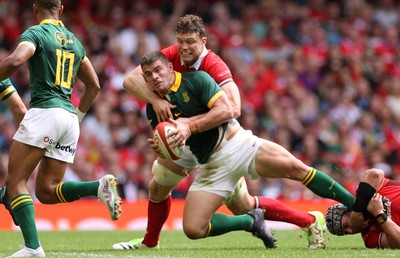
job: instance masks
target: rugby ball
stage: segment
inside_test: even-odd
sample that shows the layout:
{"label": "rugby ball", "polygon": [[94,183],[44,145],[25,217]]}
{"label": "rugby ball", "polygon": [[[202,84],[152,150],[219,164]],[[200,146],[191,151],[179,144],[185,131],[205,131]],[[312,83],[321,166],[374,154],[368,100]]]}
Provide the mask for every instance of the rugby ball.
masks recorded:
{"label": "rugby ball", "polygon": [[156,144],[158,145],[161,152],[164,156],[167,159],[172,160],[176,160],[180,158],[183,154],[184,152],[184,145],[181,145],[176,147],[172,147],[170,146],[170,142],[173,138],[172,137],[174,136],[170,136],[171,132],[175,131],[176,129],[175,125],[169,122],[161,122],[155,128],[153,137]]}

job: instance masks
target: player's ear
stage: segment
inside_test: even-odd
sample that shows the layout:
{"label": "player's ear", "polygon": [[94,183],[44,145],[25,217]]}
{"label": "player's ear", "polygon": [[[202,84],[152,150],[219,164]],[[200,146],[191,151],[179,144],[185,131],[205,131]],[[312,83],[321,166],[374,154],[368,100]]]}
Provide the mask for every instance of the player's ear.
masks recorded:
{"label": "player's ear", "polygon": [[168,64],[168,68],[169,70],[173,70],[173,66],[172,62],[169,62]]}
{"label": "player's ear", "polygon": [[58,13],[59,16],[61,16],[63,12],[64,6],[62,5],[60,5]]}
{"label": "player's ear", "polygon": [[37,15],[38,11],[38,6],[35,4],[34,3],[32,8],[34,15]]}
{"label": "player's ear", "polygon": [[204,45],[205,45],[207,41],[207,37],[202,37],[201,40]]}

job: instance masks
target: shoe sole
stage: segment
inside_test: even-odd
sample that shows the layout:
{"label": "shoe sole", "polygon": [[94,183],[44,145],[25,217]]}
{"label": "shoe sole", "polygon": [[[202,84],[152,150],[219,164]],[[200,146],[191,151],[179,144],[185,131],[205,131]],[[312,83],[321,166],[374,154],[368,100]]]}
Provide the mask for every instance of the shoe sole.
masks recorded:
{"label": "shoe sole", "polygon": [[[112,206],[112,210],[110,209],[109,208],[110,215],[112,219],[114,221],[119,219],[122,213],[122,200],[119,195],[116,186],[117,188],[118,183],[116,178],[113,176],[111,175],[107,177],[107,181],[106,184],[108,184],[109,190],[110,194],[111,192],[113,202]],[[103,186],[103,190],[106,187],[108,186]],[[109,207],[106,204],[107,208]]]}

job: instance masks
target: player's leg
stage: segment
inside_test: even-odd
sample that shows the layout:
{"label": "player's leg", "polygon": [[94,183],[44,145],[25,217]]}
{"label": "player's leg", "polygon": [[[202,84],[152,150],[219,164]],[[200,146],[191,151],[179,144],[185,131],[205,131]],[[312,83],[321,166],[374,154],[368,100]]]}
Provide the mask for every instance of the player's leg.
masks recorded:
{"label": "player's leg", "polygon": [[170,194],[172,190],[186,175],[187,170],[183,167],[170,161],[159,159],[153,163],[152,171],[153,177],[149,185],[148,217],[145,237],[141,238],[133,239],[127,242],[121,242],[113,245],[113,249],[119,250],[136,249],[145,249],[152,248],[159,249],[159,239],[162,228],[166,221],[169,215],[172,199]]}
{"label": "player's leg", "polygon": [[[98,197],[104,204],[107,208],[112,219],[115,220],[119,218],[121,211],[121,201],[116,188],[117,183],[116,178],[112,175],[106,175],[97,181],[81,182],[62,182],[66,169],[67,163],[72,163],[75,156],[80,130],[79,124],[78,120],[67,111],[62,109],[49,109],[43,112],[48,112],[48,115],[54,119],[55,128],[51,132],[53,142],[54,141],[53,145],[45,146],[48,150],[40,163],[36,185],[36,195],[41,202],[48,204],[73,202],[82,198],[92,196]],[[68,127],[68,130],[63,129]]]}
{"label": "player's leg", "polygon": [[112,175],[105,175],[100,180],[83,182],[68,181],[62,182],[65,172],[67,163],[53,158],[45,157],[44,156],[39,166],[39,169],[36,181],[36,196],[43,204],[68,203],[87,197],[96,196],[103,202],[109,211],[111,217],[114,221],[119,218],[122,211],[121,208],[121,200],[118,194],[116,186],[117,184],[116,178]]}
{"label": "player's leg", "polygon": [[21,143],[22,142],[14,141],[11,146],[9,158],[8,173],[6,181],[6,188],[8,195],[11,209],[10,211],[14,216],[16,221],[19,225],[22,232],[25,244],[23,248],[15,254],[37,254],[39,255],[44,253],[39,241],[34,214],[34,204],[27,187],[27,182],[32,173],[39,162],[44,152],[42,149]]}
{"label": "player's leg", "polygon": [[255,236],[261,239],[266,247],[267,248],[275,248],[275,240],[270,231],[267,230],[264,219],[263,212],[261,209],[253,209],[247,214],[230,216],[222,213],[215,213],[225,199],[225,197],[214,193],[203,191],[189,191],[185,204],[183,220],[183,228],[185,235],[191,239],[198,239],[208,237],[221,235],[229,232],[241,230],[250,232]]}
{"label": "player's leg", "polygon": [[340,202],[349,207],[354,203],[354,196],[352,195],[343,187],[337,182],[326,174],[308,166],[292,155],[291,153],[281,146],[270,141],[265,140],[261,140],[261,144],[256,153],[255,161],[252,165],[250,173],[256,172],[259,176],[273,178],[285,178],[300,181],[313,192],[322,197],[325,198],[333,199]]}
{"label": "player's leg", "polygon": [[244,214],[255,208],[260,208],[264,210],[264,218],[267,220],[280,221],[297,225],[305,231],[306,237],[309,243],[309,248],[313,249],[324,248],[325,244],[324,241],[325,221],[322,213],[318,211],[304,212],[296,210],[277,200],[261,196],[251,196],[248,191],[246,182],[243,177],[236,185],[234,195],[228,198],[225,203],[234,215]]}
{"label": "player's leg", "polygon": [[243,177],[236,186],[234,195],[228,198],[226,202],[225,202],[227,206],[235,215],[244,214],[255,208],[260,208],[264,210],[265,214],[264,216],[266,220],[280,221],[290,223],[298,226],[302,228],[308,227],[316,221],[315,217],[308,213],[299,211],[292,208],[279,201],[274,199],[261,196],[251,196],[248,191],[246,181]]}

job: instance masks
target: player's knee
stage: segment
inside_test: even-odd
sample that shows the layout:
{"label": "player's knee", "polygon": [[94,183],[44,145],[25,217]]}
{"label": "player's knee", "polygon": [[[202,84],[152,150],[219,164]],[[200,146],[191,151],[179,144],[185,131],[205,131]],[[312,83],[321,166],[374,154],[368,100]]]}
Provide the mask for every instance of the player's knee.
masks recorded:
{"label": "player's knee", "polygon": [[36,188],[35,193],[36,196],[39,201],[44,204],[51,204],[55,203],[54,198],[55,200],[54,192],[56,191],[46,188]]}
{"label": "player's knee", "polygon": [[196,226],[191,224],[187,225],[184,224],[183,226],[183,230],[186,236],[190,239],[200,239],[205,237],[207,233],[206,230],[202,230],[200,227],[196,227]]}
{"label": "player's knee", "polygon": [[156,202],[165,200],[170,194],[174,186],[164,186],[156,182],[153,177],[150,183],[149,190],[149,198],[154,201]]}

